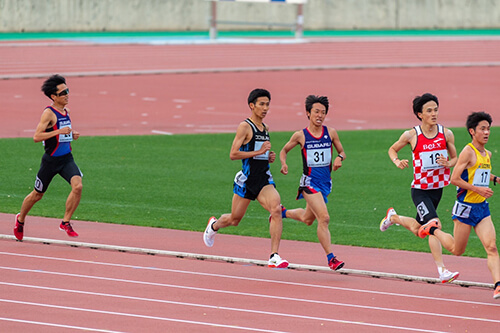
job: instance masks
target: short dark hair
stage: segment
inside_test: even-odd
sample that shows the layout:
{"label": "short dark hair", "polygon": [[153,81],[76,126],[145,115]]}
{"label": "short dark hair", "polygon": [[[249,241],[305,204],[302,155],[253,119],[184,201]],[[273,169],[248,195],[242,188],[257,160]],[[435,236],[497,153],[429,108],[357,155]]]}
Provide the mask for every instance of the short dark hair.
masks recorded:
{"label": "short dark hair", "polygon": [[473,112],[467,117],[466,124],[467,130],[471,136],[472,138],[472,135],[469,130],[473,129],[475,130],[478,125],[481,121],[485,120],[489,123],[490,127],[492,122],[492,117],[487,113],[483,111],[479,111],[481,112]]}
{"label": "short dark hair", "polygon": [[421,96],[416,96],[413,101],[413,112],[418,119],[423,120],[418,115],[418,113],[421,113],[423,105],[430,101],[434,101],[439,106],[438,98],[436,96],[429,93],[426,93]]}
{"label": "short dark hair", "polygon": [[305,104],[306,111],[310,113],[312,108],[313,104],[318,103],[322,104],[325,108],[326,110],[326,114],[328,113],[329,105],[328,97],[324,96],[322,96],[310,95],[306,97]]}
{"label": "short dark hair", "polygon": [[258,98],[261,97],[268,97],[270,101],[271,99],[271,95],[269,91],[265,89],[258,88],[251,91],[248,97],[248,104],[253,103],[255,104]]}
{"label": "short dark hair", "polygon": [[62,76],[58,74],[56,74],[49,77],[49,78],[45,80],[41,88],[41,89],[45,95],[50,99],[52,94],[53,95],[57,94],[57,86],[61,84],[66,84],[66,79]]}

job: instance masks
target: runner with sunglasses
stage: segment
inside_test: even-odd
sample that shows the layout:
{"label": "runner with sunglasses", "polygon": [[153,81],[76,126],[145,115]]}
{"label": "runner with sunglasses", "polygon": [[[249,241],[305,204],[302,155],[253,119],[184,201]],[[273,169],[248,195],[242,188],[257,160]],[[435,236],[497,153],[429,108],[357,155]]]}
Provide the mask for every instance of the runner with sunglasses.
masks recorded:
{"label": "runner with sunglasses", "polygon": [[52,100],[52,104],[44,109],[41,119],[36,128],[33,138],[35,142],[43,141],[45,150],[32,192],[26,196],[22,204],[20,213],[16,214],[14,234],[18,240],[22,240],[24,235],[24,224],[26,216],[34,205],[42,198],[54,176],[59,173],[71,186],[71,191],[66,202],[66,207],[63,219],[60,225],[60,229],[66,232],[69,237],[78,237],[70,224],[70,220],[80,201],[82,190],[82,173],[74,161],[71,151],[71,142],[79,138],[79,133],[73,130],[68,108],[66,106],[69,100],[69,92],[65,78],[59,75],[53,75],[44,82],[41,89],[47,97]]}

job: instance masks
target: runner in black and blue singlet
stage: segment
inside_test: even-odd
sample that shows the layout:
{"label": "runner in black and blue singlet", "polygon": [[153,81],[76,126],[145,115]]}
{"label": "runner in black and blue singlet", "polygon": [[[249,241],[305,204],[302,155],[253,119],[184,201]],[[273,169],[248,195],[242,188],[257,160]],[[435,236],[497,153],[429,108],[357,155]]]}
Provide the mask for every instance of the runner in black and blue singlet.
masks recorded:
{"label": "runner in black and blue singlet", "polygon": [[[244,198],[255,200],[263,187],[270,184],[274,185],[273,177],[270,172],[269,161],[269,150],[266,153],[242,160],[242,170],[237,173],[234,180],[234,193]],[[240,151],[257,151],[261,148],[263,143],[270,140],[266,125],[264,124],[264,128],[261,132],[257,127],[249,118],[244,121],[249,124],[253,132],[253,137],[249,142],[240,147]]]}

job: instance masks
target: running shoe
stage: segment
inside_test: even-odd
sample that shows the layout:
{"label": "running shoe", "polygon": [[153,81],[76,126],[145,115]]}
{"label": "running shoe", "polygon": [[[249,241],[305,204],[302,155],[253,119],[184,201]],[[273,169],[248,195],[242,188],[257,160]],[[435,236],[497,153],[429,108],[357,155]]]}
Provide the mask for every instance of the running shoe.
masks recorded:
{"label": "running shoe", "polygon": [[275,268],[287,268],[289,264],[287,260],[282,259],[277,253],[274,253],[268,262],[268,267]]}
{"label": "running shoe", "polygon": [[329,262],[328,264],[331,269],[335,271],[340,269],[343,268],[344,264],[344,262],[343,261],[339,261],[336,257],[333,257]]}
{"label": "running shoe", "polygon": [[208,220],[207,226],[204,233],[203,238],[204,242],[207,247],[212,247],[214,243],[214,239],[217,232],[212,229],[212,225],[218,220],[213,216]]}
{"label": "running shoe", "polygon": [[61,222],[59,229],[66,232],[68,236],[73,237],[78,237],[78,235],[73,229],[70,223],[65,223]]}
{"label": "running shoe", "polygon": [[437,220],[432,220],[428,222],[420,227],[418,231],[418,237],[423,238],[430,235],[429,230],[433,227],[439,228],[439,224]]}
{"label": "running shoe", "polygon": [[440,274],[439,278],[442,284],[443,283],[449,283],[455,280],[459,277],[459,272],[451,272],[446,269],[444,269],[444,271]]}
{"label": "running shoe", "polygon": [[493,298],[495,299],[499,299],[500,297],[500,285],[499,285],[495,288]]}
{"label": "running shoe", "polygon": [[14,234],[16,238],[20,241],[23,239],[24,229],[24,223],[20,223],[18,220],[20,213],[18,213],[15,217],[15,223]]}
{"label": "running shoe", "polygon": [[390,207],[387,211],[386,215],[382,220],[380,224],[380,230],[383,232],[387,230],[387,229],[394,223],[390,220],[393,215],[396,215],[394,208]]}

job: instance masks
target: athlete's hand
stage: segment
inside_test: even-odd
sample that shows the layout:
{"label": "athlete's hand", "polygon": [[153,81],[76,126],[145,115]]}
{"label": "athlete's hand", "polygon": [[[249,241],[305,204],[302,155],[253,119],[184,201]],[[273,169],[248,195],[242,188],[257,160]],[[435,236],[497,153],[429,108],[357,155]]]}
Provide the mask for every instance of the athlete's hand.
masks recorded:
{"label": "athlete's hand", "polygon": [[288,173],[288,167],[286,163],[284,165],[283,163],[280,171],[280,172],[285,175],[289,174]]}
{"label": "athlete's hand", "polygon": [[475,187],[474,192],[478,193],[478,194],[487,199],[491,197],[493,194],[494,193],[492,189],[488,187]]}
{"label": "athlete's hand", "polygon": [[448,158],[443,155],[440,155],[436,160],[436,162],[440,165],[445,167],[449,167],[448,164]]}
{"label": "athlete's hand", "polygon": [[260,150],[259,151],[259,155],[265,153],[271,149],[271,145],[270,141],[265,141],[262,145]]}
{"label": "athlete's hand", "polygon": [[332,165],[332,170],[335,171],[339,169],[342,165],[342,160],[338,155],[334,160],[333,167]]}
{"label": "athlete's hand", "polygon": [[395,163],[396,166],[401,169],[404,169],[409,167],[409,163],[407,159],[403,159],[405,160],[397,160]]}
{"label": "athlete's hand", "polygon": [[70,134],[72,131],[70,127],[64,127],[60,129],[59,130],[59,134]]}
{"label": "athlete's hand", "polygon": [[270,151],[269,154],[269,163],[273,163],[275,161],[276,157],[276,153],[274,151]]}
{"label": "athlete's hand", "polygon": [[79,132],[73,130],[73,139],[75,139],[75,140],[79,138],[80,134]]}

